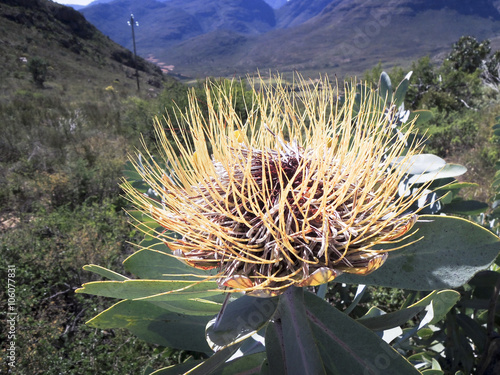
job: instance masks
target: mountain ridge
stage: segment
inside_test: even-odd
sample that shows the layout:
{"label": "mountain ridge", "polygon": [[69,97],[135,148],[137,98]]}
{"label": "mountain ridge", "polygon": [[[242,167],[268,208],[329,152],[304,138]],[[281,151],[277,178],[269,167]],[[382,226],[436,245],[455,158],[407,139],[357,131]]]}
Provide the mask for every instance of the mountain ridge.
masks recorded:
{"label": "mountain ridge", "polygon": [[[173,66],[174,71],[194,76],[243,74],[268,69],[337,72],[351,71],[359,73],[380,61],[387,64],[407,64],[414,59],[427,54],[435,56],[447,49],[462,35],[472,35],[479,39],[494,38],[500,31],[500,0],[464,0],[460,2],[449,0],[365,0],[293,0],[274,10],[262,0],[221,0],[217,2],[207,2],[200,0],[169,0],[159,3],[155,16],[150,16],[146,9],[139,20],[143,29],[138,31],[138,52],[143,55],[150,53],[165,63]],[[100,4],[82,10],[83,15],[98,27],[105,21],[98,18]],[[190,16],[171,18],[169,22],[153,21],[160,19],[159,13],[174,9],[185,12]],[[138,7],[133,0],[116,0],[107,4],[117,10],[120,4],[129,3],[128,12]],[[130,48],[130,39],[123,30],[121,43]],[[124,19],[129,15],[121,8],[120,18]]]}

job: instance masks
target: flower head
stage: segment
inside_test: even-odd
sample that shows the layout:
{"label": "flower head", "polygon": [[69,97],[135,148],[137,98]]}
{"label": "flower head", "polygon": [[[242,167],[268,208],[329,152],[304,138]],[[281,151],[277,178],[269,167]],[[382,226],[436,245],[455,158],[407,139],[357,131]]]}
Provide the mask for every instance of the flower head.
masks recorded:
{"label": "flower head", "polygon": [[304,89],[298,92],[291,90],[279,80],[272,86],[260,81],[258,89],[253,85],[252,99],[247,102],[246,119],[239,118],[234,107],[233,89],[213,84],[206,87],[208,114],[203,112],[195,96],[191,95],[189,109],[174,122],[168,119],[166,129],[157,121],[156,129],[162,155],[170,170],[162,170],[154,160],[138,171],[160,199],[156,201],[136,191],[129,183],[124,186],[128,196],[138,208],[168,230],[160,236],[176,256],[192,267],[217,270],[218,286],[259,296],[272,296],[282,293],[286,287],[318,285],[332,280],[342,273],[368,274],[381,266],[387,258],[389,249],[373,248],[377,245],[393,243],[411,228],[418,217],[408,209],[419,197],[418,193],[406,197],[398,196],[398,189],[410,157],[419,151],[419,145],[407,144],[411,126],[402,133],[395,135],[377,94],[370,90],[363,91],[360,96],[349,86],[345,87],[344,100],[339,100],[338,92],[326,78],[316,84],[307,85],[302,81]]}

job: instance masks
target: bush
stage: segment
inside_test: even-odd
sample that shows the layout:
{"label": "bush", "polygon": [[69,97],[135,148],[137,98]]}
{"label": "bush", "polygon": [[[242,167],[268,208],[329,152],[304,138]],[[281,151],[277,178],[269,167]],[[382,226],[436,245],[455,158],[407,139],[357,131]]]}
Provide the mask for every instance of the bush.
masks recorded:
{"label": "bush", "polygon": [[[83,204],[72,211],[67,205],[51,211],[41,208],[29,215],[21,217],[21,221],[1,235],[0,244],[0,272],[2,279],[6,279],[5,271],[8,265],[16,265],[16,298],[19,317],[16,342],[18,348],[17,373],[34,374],[58,373],[99,374],[133,373],[139,367],[145,367],[151,359],[153,347],[136,339],[128,340],[122,332],[110,330],[97,332],[85,326],[84,322],[101,309],[108,307],[110,303],[98,298],[91,298],[75,295],[74,290],[83,282],[95,279],[90,273],[82,270],[82,266],[87,263],[97,263],[117,267],[132,250],[126,240],[133,240],[136,231],[128,225],[125,213],[109,199],[99,204]],[[6,311],[6,291],[2,288],[0,295],[2,311]],[[114,360],[109,360],[109,350],[120,353]],[[0,341],[5,342],[4,331],[0,337]],[[2,372],[8,373],[6,368],[1,368]]]}
{"label": "bush", "polygon": [[28,61],[28,70],[31,72],[33,80],[38,87],[42,88],[44,87],[44,83],[46,79],[48,70],[48,66],[49,66],[47,61],[39,57],[34,57]]}

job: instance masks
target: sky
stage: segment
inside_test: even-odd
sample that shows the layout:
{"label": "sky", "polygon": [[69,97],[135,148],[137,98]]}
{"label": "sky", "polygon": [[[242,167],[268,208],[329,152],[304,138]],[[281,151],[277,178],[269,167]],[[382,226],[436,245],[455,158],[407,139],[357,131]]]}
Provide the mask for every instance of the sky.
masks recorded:
{"label": "sky", "polygon": [[63,4],[82,5],[87,5],[93,1],[94,0],[51,0],[57,3]]}

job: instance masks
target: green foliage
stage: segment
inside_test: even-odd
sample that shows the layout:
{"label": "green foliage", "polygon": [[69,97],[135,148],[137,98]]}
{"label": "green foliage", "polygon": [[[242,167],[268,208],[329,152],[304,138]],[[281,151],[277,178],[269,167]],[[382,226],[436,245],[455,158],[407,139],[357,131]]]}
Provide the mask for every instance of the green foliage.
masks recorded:
{"label": "green foliage", "polygon": [[[207,100],[206,96],[205,85],[209,84],[217,83],[227,91],[231,88],[232,92],[232,98],[234,101],[234,108],[239,118],[245,123],[247,112],[246,107],[251,104],[251,99],[250,90],[244,85],[244,81],[238,83],[235,81],[221,78],[221,79],[210,77],[203,81],[199,81],[189,89],[195,93],[203,113],[207,114]],[[177,83],[172,83],[166,87],[159,98],[160,106],[159,110],[167,117],[174,118],[184,111],[188,104],[188,92],[183,85]]]}
{"label": "green foliage", "polygon": [[[17,373],[115,374],[120,371],[131,373],[150,364],[158,366],[177,363],[190,355],[146,344],[141,340],[126,336],[118,330],[96,331],[83,324],[97,312],[110,306],[102,298],[89,298],[75,295],[74,291],[82,282],[93,280],[81,267],[88,263],[97,263],[109,267],[117,267],[131,251],[128,241],[133,241],[136,231],[128,222],[123,212],[124,199],[120,197],[119,181],[128,152],[138,145],[137,134],[125,120],[123,114],[136,112],[140,101],[154,107],[155,101],[145,93],[135,99],[128,99],[127,89],[116,80],[113,90],[93,89],[91,85],[79,87],[78,97],[54,84],[59,76],[50,81],[50,90],[38,90],[20,74],[13,86],[18,89],[10,93],[9,100],[0,100],[0,111],[2,118],[2,136],[0,140],[0,276],[5,280],[7,265],[16,265],[16,293],[19,321],[16,343],[18,350]],[[0,308],[6,312],[6,289],[0,292]],[[6,362],[2,361],[0,372],[7,372]],[[7,342],[3,331],[0,341]],[[137,131],[148,130],[145,124]],[[110,361],[111,352],[115,359]],[[60,74],[67,79],[64,71]]]}
{"label": "green foliage", "polygon": [[424,57],[412,65],[412,69],[417,83],[411,87],[408,94],[408,99],[410,103],[410,108],[425,108],[430,109],[435,108],[441,112],[449,113],[453,111],[459,111],[471,108],[476,105],[481,97],[481,81],[479,77],[479,70],[472,73],[454,69],[448,62],[437,68],[433,65],[428,57]]}
{"label": "green foliage", "polygon": [[[117,370],[134,372],[138,366],[143,367],[151,361],[152,347],[137,339],[126,337],[122,333],[113,331],[95,331],[82,324],[97,311],[107,307],[107,303],[101,299],[83,297],[74,294],[74,289],[84,281],[93,280],[80,268],[87,263],[97,263],[109,266],[118,266],[123,258],[130,250],[125,241],[134,239],[134,232],[128,225],[124,213],[110,201],[106,200],[98,204],[84,204],[73,210],[66,206],[50,211],[42,209],[22,216],[19,222],[13,221],[13,227],[3,233],[0,242],[0,276],[6,280],[7,265],[16,265],[16,305],[19,316],[16,343],[18,350],[18,373],[46,373],[71,373],[90,374],[98,371],[103,374],[114,374]],[[7,299],[3,288],[0,292],[1,307],[5,312]],[[117,351],[117,358],[110,361],[108,351],[110,347]],[[4,330],[0,337],[1,342],[7,342]],[[2,371],[8,372],[6,368],[0,367]]]}
{"label": "green foliage", "polygon": [[[401,241],[400,245],[407,244],[405,248],[397,251],[390,256],[384,265],[384,272],[377,272],[364,276],[345,274],[336,279],[340,282],[381,286],[404,289],[425,291],[449,288],[456,288],[466,283],[474,274],[490,264],[499,252],[498,238],[493,234],[486,232],[483,228],[465,220],[451,217],[428,216],[424,215],[419,223],[415,224],[420,239],[416,242],[411,238]],[[446,236],[450,231],[454,233],[453,238]],[[454,263],[449,262],[450,257],[454,257]],[[454,255],[460,252],[460,256]]]}
{"label": "green foliage", "polygon": [[453,68],[456,70],[460,70],[470,74],[475,72],[480,67],[482,62],[491,51],[490,41],[486,40],[479,42],[473,36],[463,36],[453,45],[451,53],[448,55],[447,59],[452,62]]}
{"label": "green foliage", "polygon": [[424,57],[413,64],[412,68],[416,83],[409,86],[407,98],[411,109],[424,108],[433,112],[433,118],[420,127],[422,131],[428,131],[427,150],[441,156],[448,156],[458,151],[463,151],[475,147],[478,134],[478,124],[482,114],[478,110],[482,106],[483,92],[479,69],[469,73],[461,69],[455,69],[449,60],[438,67],[434,65],[428,57]]}
{"label": "green foliage", "polygon": [[[387,315],[370,313],[357,321],[369,328],[362,327],[352,319],[321,299],[308,294],[303,297],[301,288],[291,288],[278,298],[265,299],[243,296],[234,300],[208,323],[206,334],[208,343],[217,352],[199,368],[200,373],[224,373],[227,350],[240,348],[245,353],[245,345],[253,347],[248,353],[262,352],[265,348],[253,345],[252,334],[261,331],[266,338],[267,363],[262,356],[257,363],[250,361],[243,368],[247,370],[264,365],[270,369],[298,368],[315,373],[335,373],[336,369],[366,367],[377,369],[377,359],[382,355],[390,355],[390,360],[385,362],[384,373],[419,373],[395,351],[370,330],[380,333],[404,324],[409,319],[419,315],[420,324],[411,336],[403,335],[397,344],[405,350],[412,351],[406,342],[425,326],[438,324],[458,300],[458,293],[451,291],[430,294],[417,303]],[[477,271],[469,267],[472,259],[481,270],[497,256],[500,242],[498,238],[480,227],[459,219],[432,217],[424,217],[425,222],[416,224],[424,239],[393,255],[394,269],[390,262],[372,276],[344,277],[342,281],[347,283],[365,281],[378,285],[387,283],[381,280],[386,278],[392,286],[428,289],[461,285]],[[205,309],[202,304],[197,309],[176,314],[177,323],[170,326],[172,307],[195,298],[199,299],[215,288],[211,283],[193,285],[196,289],[169,293],[178,288],[177,282],[159,289],[148,286],[151,281],[144,280],[144,288],[139,287],[141,280],[95,282],[85,284],[78,292],[117,297],[126,299],[92,320],[90,324],[103,328],[124,327],[147,341],[165,345],[165,339],[183,341],[175,343],[178,347],[207,352],[199,347],[204,343],[203,336],[204,328],[210,318],[198,315]],[[160,254],[144,249],[130,258],[141,254],[139,273],[158,266],[159,257],[168,262],[179,262],[180,268],[165,267],[168,276],[185,275],[184,265],[166,253]],[[184,323],[194,329],[200,324],[201,331],[186,336],[176,332]],[[452,251],[455,262],[451,264],[443,252]],[[156,321],[162,326],[153,329],[151,324]],[[453,244],[445,233],[453,233]],[[463,262],[464,269],[457,269],[458,262]],[[235,359],[231,364],[241,363],[242,359]],[[174,299],[176,304],[162,304]],[[131,288],[133,282],[138,283],[138,287]],[[431,269],[425,266],[430,264],[436,266]],[[442,226],[452,227],[455,232]]]}
{"label": "green foliage", "polygon": [[441,112],[433,111],[433,119],[429,121],[428,133],[429,139],[428,145],[431,150],[442,156],[450,155],[456,152],[472,148],[476,146],[477,142],[479,126],[481,119],[481,114],[474,111],[454,112],[448,114]]}
{"label": "green foliage", "polygon": [[[276,298],[257,298],[235,294],[226,299],[210,278],[211,272],[191,268],[169,254],[169,248],[154,235],[159,225],[146,215],[133,211],[131,215],[139,228],[143,228],[147,236],[141,244],[142,249],[131,256],[124,263],[126,270],[139,278],[131,279],[101,267],[91,266],[86,268],[112,280],[86,283],[76,292],[122,299],[117,304],[92,319],[89,324],[102,328],[126,328],[151,343],[172,346],[210,356],[204,361],[188,361],[176,368],[161,368],[156,374],[183,373],[191,368],[193,374],[258,373],[286,373],[290,368],[302,373],[322,374],[370,371],[376,373],[382,370],[387,374],[418,373],[415,365],[434,373],[441,373],[450,367],[446,361],[456,357],[455,353],[435,355],[433,347],[424,347],[425,355],[409,357],[418,347],[423,329],[443,334],[442,320],[454,314],[460,293],[446,288],[461,288],[478,272],[488,267],[499,254],[500,239],[487,230],[464,219],[436,216],[421,216],[414,228],[419,238],[407,237],[397,243],[403,248],[391,254],[382,268],[369,275],[341,275],[334,281],[339,298],[331,295],[324,301],[327,285],[317,288],[318,297],[300,288],[290,288]],[[429,154],[420,154],[409,160],[402,192],[411,194],[413,188],[429,182],[429,196],[439,193],[446,206],[453,206],[455,194],[464,185],[452,179],[464,173],[465,168]],[[379,81],[378,90],[384,101],[379,109],[394,126],[395,137],[405,130],[404,125],[412,115],[404,107],[404,98],[409,86],[409,74],[394,88],[388,75],[382,71]],[[367,308],[366,285],[408,289],[402,309],[391,305],[392,312],[374,306]],[[128,163],[125,177],[144,194],[152,194],[138,173],[133,171]],[[461,363],[453,368],[468,371],[478,364]],[[190,334],[180,335],[179,327],[188,326]],[[354,294],[350,285],[361,283]],[[227,362],[238,349],[241,355]],[[258,337],[265,337],[265,345],[258,341]],[[145,164],[138,160],[139,170]]]}
{"label": "green foliage", "polygon": [[[23,353],[19,361],[19,373],[115,374],[134,373],[147,366],[151,369],[184,363],[185,368],[200,364],[207,354],[164,347],[167,333],[151,338],[148,323],[142,317],[155,311],[158,324],[164,324],[161,314],[206,322],[217,313],[224,298],[216,296],[170,302],[127,301],[96,317],[95,326],[115,327],[102,330],[84,326],[84,322],[111,305],[106,299],[73,293],[81,283],[96,281],[96,277],[81,269],[84,264],[95,263],[89,270],[108,277],[119,277],[106,269],[120,269],[122,260],[133,252],[127,241],[138,242],[136,230],[127,223],[121,209],[126,203],[121,199],[118,184],[126,154],[138,145],[137,134],[143,133],[147,142],[153,143],[152,120],[166,112],[172,117],[187,104],[186,86],[172,81],[166,82],[164,91],[155,100],[154,93],[129,96],[135,89],[135,82],[130,86],[120,66],[114,66],[111,74],[97,45],[80,40],[64,53],[31,35],[20,34],[7,37],[22,47],[23,55],[38,56],[58,72],[43,83],[52,90],[35,90],[29,80],[31,72],[17,61],[18,51],[4,54],[6,67],[1,74],[5,100],[0,100],[2,131],[0,145],[0,276],[5,279],[5,266],[14,263],[18,269],[16,278],[20,313],[18,346]],[[429,310],[437,314],[435,294],[338,284],[329,284],[327,296],[329,303],[371,329],[381,329],[386,320],[400,324],[406,333],[393,346],[402,354],[416,353],[410,360],[438,371],[453,373],[459,369],[467,373],[483,365],[480,356],[493,341],[488,334],[499,325],[486,317],[493,296],[498,270],[494,267],[492,273],[480,274],[459,289],[461,301],[454,305],[444,320],[420,326]],[[499,182],[497,108],[483,110],[485,94],[477,74],[455,69],[450,61],[439,67],[425,57],[415,63],[411,84],[408,88],[405,105],[412,110],[424,107],[431,111],[429,145],[441,155],[457,156],[460,151],[482,162],[473,169],[491,192],[488,211],[474,217],[475,221],[499,235]],[[150,249],[136,253],[125,261],[124,277],[162,279],[165,269],[185,273],[182,262],[173,267],[164,244],[144,242]],[[206,366],[219,367],[221,373],[237,373],[243,369],[267,369],[275,365],[265,361],[265,349],[222,365],[219,361],[229,358],[240,346],[246,354],[249,347],[259,348],[258,343],[249,338],[211,357]],[[450,199],[468,184],[454,184],[441,189],[445,208],[454,206]],[[131,336],[123,328],[127,320],[118,321],[114,313],[128,306],[123,315],[132,317],[131,331],[156,345]],[[235,102],[240,114],[249,103],[244,87],[238,87]],[[335,313],[311,302],[313,306],[307,314],[329,311],[332,321],[340,321]],[[259,332],[274,343],[281,337],[266,321],[269,332]],[[458,220],[452,219],[449,231],[455,233],[457,229],[477,231],[475,225],[464,229]],[[398,67],[389,74],[393,83],[402,81],[405,73]],[[283,354],[275,344],[268,349],[278,358]],[[206,351],[206,341],[201,337],[192,339]],[[371,78],[377,84],[382,70],[381,65]],[[417,299],[424,300],[426,309],[412,305]],[[247,316],[255,318],[252,312],[267,316],[258,309],[249,309]],[[4,312],[6,297],[1,290],[0,306]],[[82,63],[77,65],[70,53],[78,53]],[[99,66],[98,70],[86,59],[89,55]],[[284,306],[278,312],[291,321]],[[200,83],[191,88],[203,93]],[[321,336],[320,345],[331,344]],[[42,21],[32,18],[36,28]],[[425,231],[428,223],[417,223]],[[394,99],[399,89],[392,87]],[[167,323],[165,333],[174,328]],[[239,318],[231,312],[227,318]],[[452,350],[446,345],[454,342]]]}
{"label": "green foliage", "polygon": [[[488,90],[478,78],[486,79],[486,84],[497,91],[494,81],[488,81],[484,74],[484,69],[490,70],[490,74],[498,74],[498,51],[490,57],[485,56],[485,51],[473,52],[482,56],[483,63],[479,65],[477,59],[473,64],[469,61],[466,66],[476,66],[472,72],[461,68],[448,61],[440,66],[433,64],[428,57],[421,59],[413,65],[415,83],[409,88],[408,97],[412,108],[424,107],[432,110],[433,116],[426,124],[429,139],[427,148],[441,155],[448,155],[471,166],[472,180],[477,181],[475,192],[482,190],[487,192],[483,199],[490,197],[487,202],[465,201],[457,194],[460,189],[471,190],[465,183],[455,191],[455,183],[444,188],[448,195],[440,193],[447,212],[469,216],[472,220],[499,235],[498,195],[499,179],[491,176],[498,173],[498,138],[496,134],[498,115],[498,105]],[[495,331],[498,327],[498,316],[493,303],[498,297],[498,268],[495,264],[490,271],[481,272],[463,286],[457,289],[461,296],[460,300],[446,315],[445,319],[433,322],[423,329],[405,328],[407,341],[398,341],[394,347],[416,353],[408,358],[412,361],[418,361],[440,373],[495,373]],[[440,187],[437,192],[444,191]]]}
{"label": "green foliage", "polygon": [[[483,104],[483,88],[479,69],[471,73],[455,69],[449,61],[445,61],[441,66],[436,66],[428,57],[424,57],[412,64],[412,80],[406,91],[405,102],[407,108],[417,113],[416,109],[424,109],[433,114],[424,121],[419,121],[417,125],[422,133],[426,132],[427,140],[426,151],[437,154],[442,157],[446,157],[458,151],[463,151],[476,147],[479,130],[480,119],[485,116],[480,110]],[[400,67],[394,70],[388,76],[401,77]],[[373,81],[372,74],[376,72],[378,68],[365,76]],[[422,118],[422,113],[418,116]]]}
{"label": "green foliage", "polygon": [[[57,87],[50,90],[34,90],[29,83],[18,83],[20,87],[8,100],[0,100],[0,112],[3,118],[0,147],[0,275],[9,263],[18,266],[17,283],[24,288],[17,295],[23,319],[19,327],[22,332],[17,341],[18,348],[24,352],[18,363],[18,373],[53,373],[114,374],[119,371],[133,373],[149,364],[158,367],[180,363],[193,355],[189,352],[146,343],[142,340],[130,337],[118,328],[100,331],[84,326],[84,322],[110,305],[102,298],[91,298],[74,294],[75,287],[93,279],[88,272],[82,270],[83,265],[93,263],[116,269],[131,251],[128,241],[135,242],[136,229],[131,227],[122,211],[126,202],[121,198],[119,184],[127,154],[139,145],[138,133],[142,133],[148,143],[153,140],[153,118],[162,114],[167,106],[173,111],[177,100],[187,100],[187,86],[168,80],[160,96],[154,97],[149,92],[130,95],[125,85],[116,79],[111,85],[94,90],[88,86],[82,86],[78,96],[66,95]],[[220,303],[209,299],[182,304],[175,303],[176,312],[202,310],[213,315]],[[135,272],[140,262],[127,261]],[[2,294],[0,308],[6,300]]]}
{"label": "green foliage", "polygon": [[498,291],[494,291],[499,284],[499,271],[482,271],[474,276],[467,284],[457,290],[460,294],[460,300],[446,315],[444,319],[432,321],[427,328],[419,330],[412,340],[405,345],[406,349],[411,349],[416,353],[411,358],[420,358],[429,363],[433,361],[438,362],[446,374],[453,374],[459,371],[466,373],[476,373],[493,374],[496,361],[488,355],[484,354],[488,352],[488,347],[494,345],[495,335],[492,331],[497,324],[494,320],[495,313],[491,310],[493,301],[498,298]]}
{"label": "green foliage", "polygon": [[32,75],[33,80],[38,87],[43,88],[47,75],[49,65],[47,61],[42,58],[38,57],[32,57],[28,62],[28,69]]}

